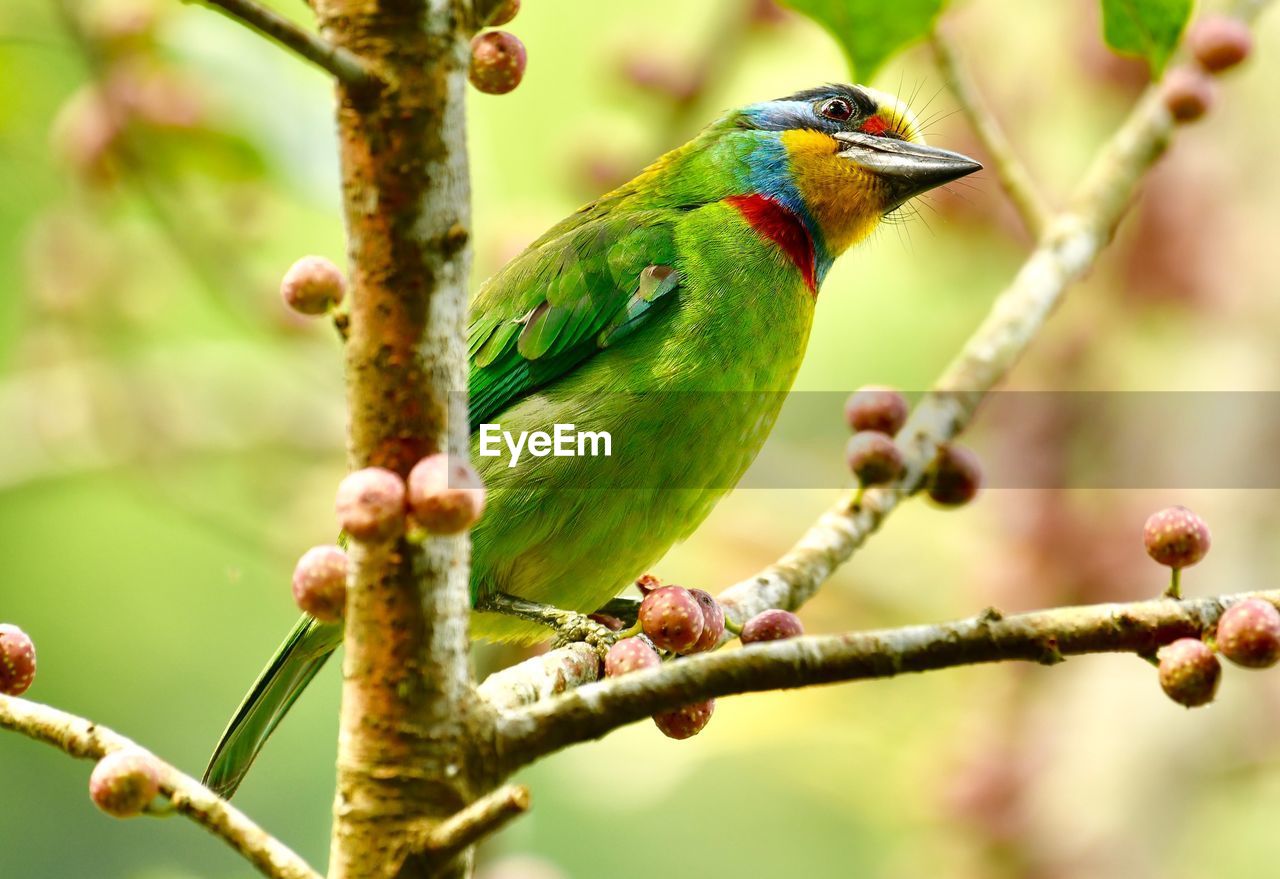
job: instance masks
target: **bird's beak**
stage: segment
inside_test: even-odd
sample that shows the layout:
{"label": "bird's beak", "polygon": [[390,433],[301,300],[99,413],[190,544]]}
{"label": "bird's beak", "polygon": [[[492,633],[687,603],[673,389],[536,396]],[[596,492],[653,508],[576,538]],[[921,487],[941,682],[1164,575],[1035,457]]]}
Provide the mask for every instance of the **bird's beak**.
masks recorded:
{"label": "bird's beak", "polygon": [[843,146],[838,155],[856,163],[862,168],[880,178],[886,188],[885,214],[913,197],[931,189],[965,176],[981,169],[981,164],[962,154],[909,141],[855,132],[838,132],[834,136]]}

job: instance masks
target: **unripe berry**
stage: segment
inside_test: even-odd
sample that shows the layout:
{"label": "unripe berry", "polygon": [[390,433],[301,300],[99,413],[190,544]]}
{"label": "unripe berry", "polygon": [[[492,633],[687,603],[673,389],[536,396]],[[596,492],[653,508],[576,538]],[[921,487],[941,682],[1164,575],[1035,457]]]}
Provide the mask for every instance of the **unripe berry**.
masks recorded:
{"label": "unripe berry", "polygon": [[931,469],[928,480],[928,496],[936,504],[949,507],[965,505],[976,496],[982,483],[982,468],[977,455],[966,447],[955,445],[946,445],[940,449]]}
{"label": "unripe berry", "polygon": [[903,473],[904,463],[901,452],[888,434],[872,430],[864,430],[853,435],[846,444],[845,453],[847,465],[863,487],[881,485],[894,481]]}
{"label": "unripe berry", "polygon": [[0,623],[0,693],[12,696],[20,696],[29,688],[33,681],[36,670],[36,654],[33,642],[29,636],[16,625]]}
{"label": "unripe berry", "polygon": [[89,786],[91,799],[103,811],[116,817],[130,817],[140,814],[159,793],[160,773],[156,758],[140,748],[129,748],[110,753],[98,761],[91,775]]}
{"label": "unripe berry", "polygon": [[382,468],[370,467],[349,473],[340,483],[335,502],[335,508],[340,526],[354,538],[368,541],[385,540],[399,535],[404,525],[406,495],[404,482],[394,472]]}
{"label": "unripe berry", "polygon": [[316,546],[306,551],[298,561],[292,577],[292,591],[299,608],[321,622],[335,622],[342,618],[345,608],[347,589],[348,559],[346,553],[338,546]]}
{"label": "unripe berry", "polygon": [[640,637],[631,637],[616,642],[609,649],[605,658],[605,674],[609,677],[615,677],[635,671],[658,667],[661,663],[660,657],[650,644]]}
{"label": "unripe berry", "polygon": [[504,94],[516,89],[523,77],[527,60],[525,47],[517,37],[505,31],[488,31],[473,38],[471,46],[470,83],[480,91],[489,94]]}
{"label": "unripe berry", "polygon": [[704,728],[711,718],[715,705],[715,699],[708,700],[687,705],[675,710],[654,715],[653,720],[661,732],[669,738],[684,739],[694,736]]}
{"label": "unripe berry", "polygon": [[507,24],[515,18],[521,7],[521,0],[502,0],[493,10],[484,24],[487,27],[497,27]]}
{"label": "unripe berry", "polygon": [[1233,605],[1224,612],[1218,622],[1216,637],[1217,646],[1224,656],[1236,664],[1248,668],[1268,668],[1280,660],[1280,612],[1270,603],[1260,599],[1247,599]]}
{"label": "unripe berry", "polygon": [[868,386],[855,391],[845,403],[845,416],[847,424],[852,431],[877,431],[893,436],[901,429],[908,416],[908,403],[901,393],[891,388],[880,386]]}
{"label": "unripe berry", "polygon": [[1207,704],[1214,698],[1220,679],[1221,665],[1211,649],[1198,638],[1182,638],[1163,647],[1157,653],[1159,664],[1159,680],[1164,693],[1175,702],[1189,708]]}
{"label": "unripe berry", "polygon": [[1188,41],[1193,55],[1202,68],[1211,73],[1219,73],[1237,65],[1247,58],[1251,52],[1253,43],[1252,35],[1247,25],[1238,19],[1227,15],[1209,15],[1197,22],[1190,30]]}
{"label": "unripe berry", "polygon": [[698,603],[702,610],[704,623],[702,633],[698,640],[686,653],[699,653],[714,649],[718,644],[725,630],[725,618],[723,610],[714,597],[704,590],[698,589],[689,589],[690,593]]}
{"label": "unripe berry", "polygon": [[638,618],[644,632],[658,648],[677,653],[687,652],[699,642],[704,626],[704,616],[701,606],[688,590],[678,586],[669,586],[654,590],[645,596],[640,606]]}
{"label": "unripe berry", "polygon": [[1210,548],[1211,538],[1208,527],[1200,517],[1185,507],[1174,506],[1159,511],[1150,516],[1144,525],[1143,538],[1146,551],[1155,561],[1170,568],[1181,569],[1195,564],[1205,557]]}
{"label": "unripe berry", "polygon": [[747,621],[740,634],[740,639],[743,644],[747,644],[781,640],[799,636],[804,633],[803,625],[795,614],[781,609],[771,609],[758,614]]}
{"label": "unripe berry", "polygon": [[466,460],[437,452],[422,459],[410,471],[407,482],[408,500],[410,511],[415,521],[431,534],[450,535],[461,533],[471,527],[479,518],[484,508],[486,493],[477,473]]}
{"label": "unripe berry", "polygon": [[281,295],[288,307],[303,315],[316,315],[323,314],[342,300],[346,290],[346,279],[340,269],[329,259],[319,256],[304,256],[293,264],[284,275],[281,285]]}
{"label": "unripe berry", "polygon": [[1175,120],[1180,123],[1192,122],[1203,116],[1212,106],[1214,95],[1213,83],[1204,73],[1197,69],[1187,66],[1180,66],[1168,72],[1161,85],[1161,93],[1164,104]]}

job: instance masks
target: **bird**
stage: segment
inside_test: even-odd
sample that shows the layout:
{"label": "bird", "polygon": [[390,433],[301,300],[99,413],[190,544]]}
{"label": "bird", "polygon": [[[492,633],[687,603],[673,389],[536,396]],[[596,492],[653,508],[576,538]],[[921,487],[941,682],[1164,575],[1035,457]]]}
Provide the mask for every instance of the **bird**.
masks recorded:
{"label": "bird", "polygon": [[[834,261],[912,198],[981,169],[967,156],[926,144],[916,117],[902,100],[864,85],[830,84],[732,110],[625,182],[552,227],[480,287],[471,304],[468,333],[471,454],[488,493],[486,511],[472,531],[472,638],[529,643],[548,637],[544,622],[598,610],[694,530],[743,474],[763,445],[802,361],[820,288]],[[214,751],[203,781],[225,797],[234,793],[265,741],[341,640],[341,624],[302,617],[237,710]],[[549,431],[554,424],[610,438],[610,455],[494,455],[481,444],[481,425],[499,425],[504,432]]]}

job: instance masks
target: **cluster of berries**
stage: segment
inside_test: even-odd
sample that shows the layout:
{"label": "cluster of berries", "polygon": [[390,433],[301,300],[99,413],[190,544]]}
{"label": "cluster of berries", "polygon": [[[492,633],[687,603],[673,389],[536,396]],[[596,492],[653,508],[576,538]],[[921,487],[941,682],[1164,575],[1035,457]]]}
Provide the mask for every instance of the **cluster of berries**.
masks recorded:
{"label": "cluster of berries", "polygon": [[[475,470],[467,463],[440,452],[421,459],[410,471],[407,481],[386,468],[366,468],[349,474],[339,485],[335,505],[339,525],[352,539],[368,542],[386,542],[408,532],[411,537],[453,535],[469,529],[479,518],[485,505],[485,491]],[[311,548],[299,559],[292,577],[293,596],[301,609],[322,622],[333,622],[341,618],[345,609],[348,562],[346,553],[339,546],[325,545]]]}
{"label": "cluster of berries", "polygon": [[1161,86],[1161,96],[1167,109],[1177,122],[1184,123],[1197,120],[1211,109],[1215,93],[1212,77],[1236,66],[1245,60],[1252,51],[1252,36],[1246,24],[1238,19],[1220,14],[1207,16],[1192,27],[1186,39],[1196,64],[1181,65],[1167,72]]}
{"label": "cluster of berries", "polygon": [[[489,94],[505,94],[515,89],[523,78],[527,59],[526,50],[522,42],[511,33],[499,30],[491,30],[478,35],[472,39],[469,78],[472,85],[480,91]],[[485,23],[486,27],[496,27],[510,22],[520,10],[520,0],[503,0],[494,10]]]}
{"label": "cluster of berries", "polygon": [[[845,404],[845,421],[853,433],[845,448],[846,463],[859,483],[860,489],[893,483],[903,476],[905,468],[904,458],[894,439],[907,420],[909,408],[905,397],[897,390],[880,386],[867,386],[853,393]],[[972,500],[981,486],[982,474],[979,460],[970,449],[949,443],[940,449],[926,476],[926,491],[931,500],[943,507],[961,506]]]}
{"label": "cluster of berries", "polygon": [[[1186,637],[1166,645],[1157,652],[1160,685],[1167,696],[1184,707],[1195,707],[1209,703],[1215,696],[1221,675],[1220,653],[1236,665],[1253,669],[1268,668],[1280,661],[1280,611],[1267,601],[1254,598],[1237,602],[1223,612],[1212,635],[1208,640]],[[1181,570],[1197,563],[1205,557],[1211,545],[1210,531],[1202,518],[1184,507],[1174,506],[1157,512],[1148,519],[1144,528],[1144,543],[1149,554],[1155,561],[1172,569],[1175,585],[1168,591],[1172,598],[1178,596],[1177,577]]]}
{"label": "cluster of berries", "polygon": [[[660,585],[656,578],[647,575],[636,582],[644,596],[639,609],[635,634],[615,642],[606,653],[604,667],[606,676],[612,677],[658,667],[662,661],[661,651],[674,657],[706,652],[719,646],[728,627],[724,610],[714,598],[704,590]],[[767,610],[751,618],[737,634],[744,645],[793,637],[803,634],[803,627],[796,615],[783,610]],[[714,711],[715,699],[708,699],[655,715],[653,720],[663,734],[674,739],[685,739],[697,734],[707,725]]]}

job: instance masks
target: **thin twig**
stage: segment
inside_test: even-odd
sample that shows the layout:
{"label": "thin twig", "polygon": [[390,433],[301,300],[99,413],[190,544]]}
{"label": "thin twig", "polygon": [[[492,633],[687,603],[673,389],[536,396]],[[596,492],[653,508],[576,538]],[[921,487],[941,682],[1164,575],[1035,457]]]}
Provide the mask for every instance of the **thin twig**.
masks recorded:
{"label": "thin twig", "polygon": [[[321,879],[320,875],[283,843],[269,835],[243,813],[192,778],[157,758],[156,762],[161,768],[161,790],[171,801],[175,809],[225,841],[269,879]],[[130,739],[91,721],[36,702],[0,695],[0,726],[54,746],[77,758],[97,760],[112,752],[137,746]]]}
{"label": "thin twig", "polygon": [[[954,439],[969,425],[986,393],[1003,379],[1033,341],[1072,283],[1088,271],[1112,236],[1143,176],[1166,148],[1174,123],[1161,100],[1158,83],[1147,90],[1121,127],[1101,149],[1064,210],[1052,218],[1017,275],[995,301],[987,317],[937,381],[932,392],[922,399],[898,437],[906,462],[905,474],[896,485],[866,490],[859,499],[850,491],[816,521],[786,554],[762,571],[726,589],[718,597],[730,619],[739,624],[768,608],[798,609],[876,531],[902,500],[919,490],[938,448]],[[599,679],[599,664],[590,662],[590,651],[572,644],[490,676],[479,689],[484,699],[499,710],[532,703]],[[1243,8],[1247,18],[1257,14],[1265,2],[1252,0]]]}
{"label": "thin twig", "polygon": [[1279,590],[1184,601],[1166,599],[1052,609],[1004,617],[992,609],[972,618],[947,623],[825,636],[810,636],[706,654],[663,664],[660,668],[592,684],[505,715],[499,726],[501,755],[507,766],[515,767],[574,743],[599,737],[618,727],[695,701],[733,694],[875,678],[983,663],[1017,660],[1054,664],[1071,655],[1120,652],[1149,655],[1162,645],[1183,637],[1199,637],[1214,626],[1225,607],[1246,598],[1258,598],[1280,605]]}
{"label": "thin twig", "polygon": [[267,36],[317,66],[329,72],[342,83],[355,90],[373,92],[385,85],[383,79],[362,59],[353,53],[303,29],[278,13],[251,0],[200,0],[205,4]]}
{"label": "thin twig", "polygon": [[528,788],[522,785],[506,785],[487,794],[444,821],[427,829],[413,847],[417,856],[427,858],[436,863],[448,863],[472,846],[499,830],[509,822],[530,809],[530,797]]}
{"label": "thin twig", "polygon": [[930,36],[938,68],[947,86],[959,104],[962,112],[990,158],[997,178],[1033,239],[1037,241],[1052,218],[1052,214],[1030,174],[1019,158],[996,119],[983,100],[979,90],[961,64],[951,43],[941,31],[935,29]]}

